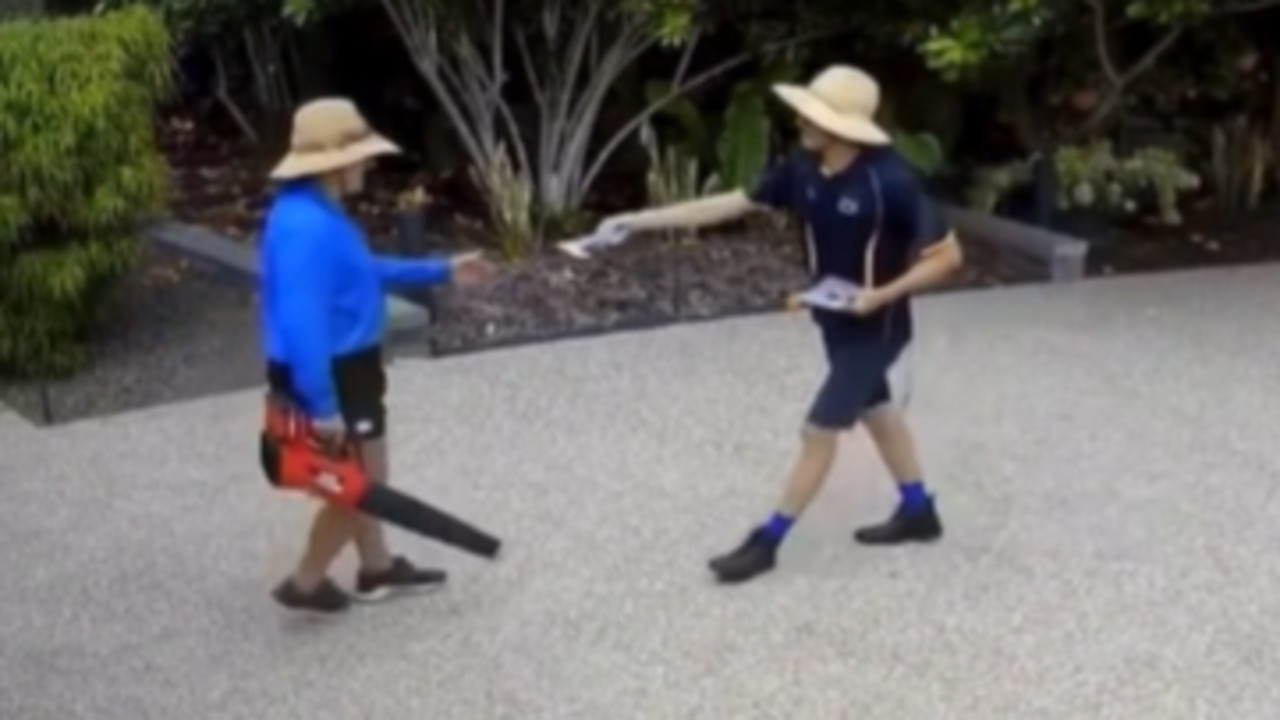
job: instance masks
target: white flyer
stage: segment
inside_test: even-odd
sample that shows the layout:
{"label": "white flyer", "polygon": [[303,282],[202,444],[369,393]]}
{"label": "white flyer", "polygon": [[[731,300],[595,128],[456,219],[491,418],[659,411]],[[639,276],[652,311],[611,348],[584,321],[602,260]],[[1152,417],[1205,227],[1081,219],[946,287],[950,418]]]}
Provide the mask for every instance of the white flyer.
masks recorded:
{"label": "white flyer", "polygon": [[849,312],[854,298],[860,291],[859,286],[844,279],[829,276],[822,278],[819,282],[798,297],[805,306],[841,312]]}
{"label": "white flyer", "polygon": [[631,232],[629,228],[619,225],[614,225],[601,228],[590,234],[558,243],[557,247],[563,252],[577,259],[587,259],[593,254],[614,246],[619,245],[629,239]]}

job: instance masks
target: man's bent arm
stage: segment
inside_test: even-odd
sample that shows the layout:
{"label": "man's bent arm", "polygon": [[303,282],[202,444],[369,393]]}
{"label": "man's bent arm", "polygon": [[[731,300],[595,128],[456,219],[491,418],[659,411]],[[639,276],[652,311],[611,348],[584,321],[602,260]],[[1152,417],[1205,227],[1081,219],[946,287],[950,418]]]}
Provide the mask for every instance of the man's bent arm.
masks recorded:
{"label": "man's bent arm", "polygon": [[629,228],[638,231],[694,228],[731,222],[763,208],[751,200],[745,191],[739,190],[626,214],[619,219]]}
{"label": "man's bent arm", "polygon": [[903,297],[916,294],[940,285],[951,277],[963,264],[963,252],[954,231],[947,233],[943,238],[924,247],[920,252],[919,258],[903,275],[891,282],[874,290],[882,294],[886,302],[893,302]]}

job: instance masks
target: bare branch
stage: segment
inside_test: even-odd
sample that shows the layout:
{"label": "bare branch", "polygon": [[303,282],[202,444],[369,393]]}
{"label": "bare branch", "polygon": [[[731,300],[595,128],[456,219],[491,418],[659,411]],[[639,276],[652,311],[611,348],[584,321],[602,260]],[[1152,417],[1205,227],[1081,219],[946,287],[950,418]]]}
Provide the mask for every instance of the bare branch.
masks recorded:
{"label": "bare branch", "polygon": [[494,18],[492,22],[491,49],[491,76],[493,80],[492,92],[494,93],[493,101],[501,103],[501,90],[505,83],[504,42],[506,11],[505,0],[494,0]]}
{"label": "bare branch", "polygon": [[[546,93],[555,99],[542,111],[539,121],[539,162],[538,173],[543,194],[543,202],[553,207],[562,206],[568,179],[564,177],[568,172],[557,164],[557,158],[564,159],[575,129],[567,122],[580,75],[593,69],[599,72],[599,64],[586,62],[593,38],[598,32],[598,18],[602,5],[601,0],[593,0],[578,14],[565,51],[558,54],[561,25],[544,35],[546,49],[555,59]],[[553,4],[555,18],[561,17],[564,3],[557,2]]]}
{"label": "bare branch", "polygon": [[613,136],[600,151],[582,181],[582,188],[590,187],[611,156],[629,136],[651,117],[682,95],[716,78],[745,63],[756,55],[767,54],[808,42],[820,37],[834,34],[830,30],[808,34],[789,40],[772,43],[757,51],[740,54],[720,63],[688,80],[645,108]]}
{"label": "bare branch", "polygon": [[1105,6],[1105,0],[1089,0],[1089,4],[1092,8],[1095,49],[1100,63],[1105,74],[1114,87],[1122,84],[1122,80],[1114,62],[1110,46],[1108,22]]}
{"label": "bare branch", "polygon": [[430,19],[422,16],[426,13],[413,7],[414,0],[383,0],[383,5],[406,49],[420,74],[430,87],[448,117],[465,151],[473,163],[480,164],[486,159],[478,136],[451,93],[449,85],[441,73],[439,50]]}
{"label": "bare branch", "polygon": [[587,155],[592,137],[597,128],[596,119],[609,91],[626,68],[657,42],[657,38],[646,32],[642,21],[634,20],[624,27],[607,52],[595,64],[591,79],[572,112],[568,124],[573,130],[567,144],[562,150],[560,162],[566,192],[573,196],[579,196],[591,183],[584,181]]}
{"label": "bare branch", "polygon": [[[508,104],[502,94],[502,87],[505,81],[505,70],[499,67],[488,67],[488,73],[480,50],[464,32],[458,38],[455,44],[454,69],[460,79],[464,79],[467,91],[463,93],[464,99],[472,108],[479,131],[485,139],[486,163],[493,161],[493,156],[502,140],[498,135],[498,123],[501,123],[510,139],[510,146],[521,171],[528,172],[530,167],[528,152],[518,125]],[[496,25],[493,30],[495,43],[500,44],[505,33],[505,25]],[[502,10],[502,0],[496,0],[496,22],[505,22],[505,16]]]}
{"label": "bare branch", "polygon": [[1161,56],[1174,46],[1184,33],[1185,26],[1180,25],[1171,29],[1138,60],[1124,72],[1081,127],[1087,132],[1094,131],[1119,107],[1129,86],[1143,74],[1151,69]]}
{"label": "bare branch", "polygon": [[678,85],[683,82],[686,76],[695,51],[703,35],[701,28],[696,28],[693,32],[692,37],[686,42],[685,47],[673,77],[673,85]]}
{"label": "bare branch", "polygon": [[259,143],[259,136],[244,114],[229,94],[225,63],[222,51],[215,46],[212,53],[212,57],[214,65],[214,95],[218,102],[225,108],[246,138],[255,145]]}
{"label": "bare branch", "polygon": [[545,89],[546,82],[537,69],[537,64],[533,58],[524,34],[517,34],[515,40],[517,51],[528,82],[534,97],[535,102],[543,114],[547,114],[548,102],[547,93]]}

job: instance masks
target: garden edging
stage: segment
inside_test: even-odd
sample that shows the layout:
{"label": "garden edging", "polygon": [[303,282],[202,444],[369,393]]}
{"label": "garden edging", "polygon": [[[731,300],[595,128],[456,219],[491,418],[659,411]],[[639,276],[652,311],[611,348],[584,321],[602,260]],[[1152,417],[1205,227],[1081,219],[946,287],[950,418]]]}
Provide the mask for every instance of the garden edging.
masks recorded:
{"label": "garden edging", "polygon": [[1037,265],[1036,272],[1050,282],[1069,282],[1083,279],[1086,274],[1086,261],[1089,245],[1085,241],[1058,233],[993,215],[955,206],[943,205],[944,215],[964,242],[979,241],[997,251],[1004,262],[1020,263],[1028,260]]}
{"label": "garden edging", "polygon": [[[609,333],[654,329],[683,323],[781,311],[781,302],[762,302],[759,297],[748,303],[734,303],[711,312],[685,312],[679,299],[680,283],[676,282],[669,311],[647,312],[586,327],[544,327],[541,331],[456,347],[441,341],[440,333],[449,331],[443,325],[465,321],[450,314],[448,302],[440,303],[437,289],[427,288],[406,295],[392,294],[387,295],[388,337],[398,354],[455,355],[566,339],[590,337]],[[1088,245],[1080,240],[1002,218],[952,206],[944,206],[944,214],[977,262],[996,262],[1012,276],[1054,282],[1068,282],[1084,278]],[[145,235],[160,247],[242,283],[254,283],[258,276],[257,258],[252,245],[224,235],[205,226],[165,219],[146,228]],[[670,271],[678,280],[680,261],[672,258]]]}
{"label": "garden edging", "polygon": [[[143,231],[146,237],[166,250],[172,251],[192,262],[213,267],[233,279],[247,283],[255,283],[259,274],[256,254],[249,245],[222,235],[206,227],[166,219],[149,226]],[[392,341],[405,342],[416,340],[431,324],[430,312],[423,306],[394,295],[387,295],[387,334]]]}

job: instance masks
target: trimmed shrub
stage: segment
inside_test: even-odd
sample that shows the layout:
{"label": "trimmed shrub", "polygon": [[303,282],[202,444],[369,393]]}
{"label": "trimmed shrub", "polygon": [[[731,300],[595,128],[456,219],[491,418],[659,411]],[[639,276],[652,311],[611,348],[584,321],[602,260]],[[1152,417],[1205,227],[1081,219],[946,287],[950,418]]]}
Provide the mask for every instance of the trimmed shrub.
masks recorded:
{"label": "trimmed shrub", "polygon": [[169,37],[160,19],[146,9],[132,8],[96,16],[16,20],[0,24],[0,374],[15,377],[57,376],[72,373],[87,360],[85,341],[101,317],[101,308],[133,264],[140,242],[139,227],[143,219],[161,210],[166,199],[167,169],[156,140],[154,109],[171,85]]}

